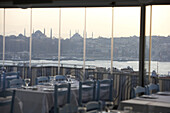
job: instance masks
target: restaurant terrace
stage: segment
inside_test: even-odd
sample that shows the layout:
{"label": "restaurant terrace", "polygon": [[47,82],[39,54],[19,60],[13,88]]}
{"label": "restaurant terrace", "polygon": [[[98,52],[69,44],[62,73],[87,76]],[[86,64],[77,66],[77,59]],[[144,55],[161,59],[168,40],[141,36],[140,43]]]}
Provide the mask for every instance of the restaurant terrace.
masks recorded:
{"label": "restaurant terrace", "polygon": [[[153,7],[158,6],[170,6],[170,1],[166,0],[0,0],[0,9],[2,16],[2,25],[2,33],[0,37],[0,44],[2,45],[0,58],[0,113],[170,113],[170,76],[158,75],[154,69],[153,72],[151,68],[152,62],[152,33]],[[139,36],[137,45],[138,67],[137,71],[130,67],[119,69],[115,68],[114,59],[115,30],[115,8],[131,7],[135,7],[139,9]],[[15,41],[16,39],[19,50],[24,40],[27,50],[20,52],[18,52],[16,56],[15,51],[6,50],[8,43],[6,43],[10,36],[7,36],[7,30],[8,26],[7,15],[8,9],[14,12],[19,9],[29,13],[21,16],[29,16],[28,21],[23,20],[24,22],[29,23],[29,29],[28,34],[24,27],[24,35],[18,35],[23,38],[17,39],[17,36],[12,36]],[[104,38],[99,36],[99,41],[93,38],[93,32],[89,39],[87,33],[88,29],[87,24],[88,12],[88,8],[110,8],[111,13],[110,20],[110,38]],[[52,9],[56,9],[57,19],[57,38],[54,38],[52,34],[55,30],[50,29],[49,38],[47,39],[45,27],[43,34],[40,30],[34,31],[34,15],[35,9]],[[62,9],[72,8],[78,10],[82,9],[83,19],[81,22],[83,27],[82,37],[78,29],[73,36],[70,29],[70,38],[66,39],[62,38],[62,18]],[[33,42],[39,39],[44,40],[58,48],[55,50],[47,49],[46,51],[52,51],[51,56],[47,54],[45,58],[44,62],[40,63],[44,55],[43,55],[41,50],[39,54],[34,54],[36,50],[33,46],[39,47]],[[101,52],[99,48],[97,52],[95,51],[88,52],[89,48],[101,47],[99,42],[104,42],[104,39],[110,42],[105,44],[110,49],[102,52],[109,51],[108,57],[104,58],[96,54]],[[105,63],[99,61],[104,59],[109,64],[109,68],[102,67]],[[75,51],[66,51],[71,45],[75,45]],[[121,62],[125,61],[124,57],[119,57],[119,61]],[[149,18],[149,28],[147,26],[146,18]],[[149,35],[147,39],[146,32],[147,29],[149,29]],[[147,17],[147,7],[149,10],[149,17]],[[90,61],[94,61],[94,65],[89,64]],[[68,64],[69,61],[75,62],[72,64]],[[96,63],[100,64],[102,66],[95,66]],[[82,48],[76,48],[76,44]],[[95,54],[89,57],[88,54]],[[119,52],[119,47],[115,49]],[[132,60],[137,58],[132,56]],[[131,39],[134,39],[138,36],[135,36]],[[9,20],[13,20],[12,16]],[[122,47],[126,48],[126,44]],[[67,52],[71,54],[66,55]],[[24,61],[21,57],[25,58]],[[12,47],[12,43],[9,48]],[[66,42],[71,43],[70,45]],[[38,37],[37,39],[33,37]],[[64,52],[64,47],[66,48]]]}

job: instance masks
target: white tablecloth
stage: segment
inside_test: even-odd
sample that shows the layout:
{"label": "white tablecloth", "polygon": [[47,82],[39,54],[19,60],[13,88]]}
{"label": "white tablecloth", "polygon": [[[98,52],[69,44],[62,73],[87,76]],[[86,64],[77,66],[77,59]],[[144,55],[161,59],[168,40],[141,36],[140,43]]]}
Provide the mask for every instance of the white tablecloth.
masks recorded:
{"label": "white tablecloth", "polygon": [[[23,112],[26,113],[48,113],[51,108],[53,107],[54,103],[54,92],[52,91],[43,91],[38,88],[38,90],[24,89],[17,89],[16,92],[16,96],[22,101],[23,105]],[[67,99],[66,95],[59,95],[58,102],[59,105],[63,105],[65,104],[67,100],[65,99]],[[75,90],[72,90],[71,95],[71,103],[77,105],[77,103],[75,94]]]}
{"label": "white tablecloth", "polygon": [[[26,113],[48,113],[50,109],[54,106],[54,92],[52,91],[46,91],[42,90],[45,88],[48,89],[49,87],[49,90],[51,86],[38,85],[38,90],[24,89],[16,89],[16,96],[22,101],[23,105],[23,112]],[[78,105],[79,93],[78,94],[79,90],[78,92],[79,86],[78,88],[79,84],[77,81],[77,83],[71,84],[71,104]],[[85,102],[91,100],[93,95],[92,94],[92,90],[87,92],[84,92],[83,90],[82,97],[83,102]],[[58,102],[58,104],[62,106],[62,105],[66,104],[67,99],[66,95],[59,95]],[[109,94],[107,89],[106,91],[102,91],[101,98],[107,98]]]}
{"label": "white tablecloth", "polygon": [[[17,98],[15,98],[14,103],[14,107],[13,112],[16,113],[23,113],[22,106],[22,102]],[[0,113],[10,113],[11,106],[9,103],[8,105],[2,106],[0,106]],[[8,98],[0,98],[0,101],[5,101],[5,99],[11,99],[11,97],[6,97]]]}
{"label": "white tablecloth", "polygon": [[[170,113],[170,95],[166,95],[152,94],[153,95],[149,95],[149,97],[151,97],[150,99],[145,97],[147,97],[147,96],[143,96],[146,98],[137,97],[137,98],[132,99],[124,101],[121,102],[119,108],[119,109],[123,110],[125,106],[126,107],[129,106],[133,108],[133,111],[137,112],[148,113]],[[166,94],[170,94],[170,92],[165,92]]]}

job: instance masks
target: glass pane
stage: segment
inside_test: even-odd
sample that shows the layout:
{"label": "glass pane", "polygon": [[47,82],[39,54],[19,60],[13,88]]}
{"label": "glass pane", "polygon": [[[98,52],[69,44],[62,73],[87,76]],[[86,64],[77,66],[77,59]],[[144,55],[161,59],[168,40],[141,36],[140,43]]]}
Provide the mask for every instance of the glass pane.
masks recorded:
{"label": "glass pane", "polygon": [[170,67],[170,49],[170,35],[169,31],[170,27],[170,21],[169,23],[170,17],[168,14],[170,11],[170,7],[169,5],[165,5],[163,6],[153,6],[153,21],[152,38],[152,58],[151,73],[154,69],[156,71],[158,75],[163,75],[167,76],[170,70],[169,71]]}
{"label": "glass pane", "polygon": [[[61,64],[63,67],[67,67],[64,72],[65,72],[66,75],[70,74],[78,76],[80,75],[83,76],[82,70],[83,62],[83,37],[84,23],[84,19],[85,9],[83,8],[62,8],[61,11]],[[75,68],[73,67],[79,68],[78,71],[79,74],[75,74]]]}
{"label": "glass pane", "polygon": [[[147,7],[147,25],[146,32],[147,30],[146,39],[146,48],[145,61],[148,61],[149,48],[147,47],[151,46],[151,58],[150,73],[151,77],[150,82],[154,83],[155,84],[159,83],[160,89],[162,91],[166,91],[170,90],[168,85],[164,85],[167,84],[169,84],[169,80],[167,79],[170,75],[169,69],[170,67],[170,59],[169,61],[170,55],[170,50],[169,52],[170,44],[170,40],[169,33],[168,29],[170,29],[169,22],[170,16],[167,14],[170,10],[170,6],[163,5],[165,6],[152,6],[152,38],[151,42],[153,43],[149,43],[149,38],[147,37],[149,33],[148,33],[150,26],[149,27],[150,22],[148,18],[150,17],[150,13],[148,13],[150,11],[148,11],[150,7]],[[147,72],[149,72],[149,68],[147,62],[145,62],[146,73]]]}
{"label": "glass pane", "polygon": [[[58,60],[57,62],[58,56],[58,33],[59,13],[59,9],[55,8],[40,8],[38,9],[32,9],[32,26],[33,31],[32,38],[32,63],[40,64],[42,66],[53,65],[57,66]],[[53,60],[55,61],[52,61]]]}
{"label": "glass pane", "polygon": [[112,23],[111,25],[112,19],[112,8],[87,8],[87,31],[86,48],[86,65],[90,67],[96,67],[95,70],[98,74],[100,73],[105,72],[110,68],[111,62],[111,29]]}
{"label": "glass pane", "polygon": [[139,61],[138,63],[139,57],[139,44],[140,26],[140,7],[126,7],[122,8],[122,7],[120,8],[115,8],[114,29],[114,52],[113,57],[114,61],[113,62],[113,66],[119,69],[125,68],[126,69],[133,69],[134,71],[138,71],[139,69]]}
{"label": "glass pane", "polygon": [[2,56],[3,53],[3,18],[4,12],[3,14],[4,11],[5,10],[0,8],[0,64],[2,64],[2,61],[3,57],[2,59],[3,55]]}
{"label": "glass pane", "polygon": [[30,10],[28,9],[5,9],[5,37],[6,35],[5,42],[5,60],[8,61],[13,62],[13,64],[18,64],[20,60],[21,62],[24,61],[28,60],[29,56],[29,42],[28,44],[29,38],[29,24]]}
{"label": "glass pane", "polygon": [[[150,49],[149,51],[150,47],[150,19],[151,9],[150,8],[152,7],[148,6],[146,8],[146,29],[145,27],[146,31],[145,29],[146,33],[145,36],[146,34],[145,41],[145,67],[146,77],[147,75],[146,80],[148,80],[148,76],[150,72],[150,70],[149,70],[151,66],[150,66],[149,62],[151,61],[149,61],[150,55],[149,57],[150,53]],[[151,32],[152,34],[152,31]]]}

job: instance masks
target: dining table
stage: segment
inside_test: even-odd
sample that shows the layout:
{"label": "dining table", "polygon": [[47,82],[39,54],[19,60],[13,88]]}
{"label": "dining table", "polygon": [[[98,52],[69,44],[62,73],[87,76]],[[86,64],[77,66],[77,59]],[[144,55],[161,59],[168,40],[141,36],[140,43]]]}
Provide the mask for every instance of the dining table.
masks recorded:
{"label": "dining table", "polygon": [[131,108],[133,112],[144,113],[170,113],[170,92],[166,91],[168,92],[158,92],[154,94],[148,95],[143,95],[139,97],[134,98],[129,100],[122,101],[119,106],[119,110],[122,110],[127,107]]}
{"label": "dining table", "polygon": [[[49,111],[53,108],[54,104],[54,86],[51,86],[50,83],[46,83],[48,84],[32,86],[17,88],[16,91],[16,97],[19,98],[22,103],[22,105],[23,113],[49,113]],[[77,81],[73,81],[75,82],[71,83],[71,98],[70,103],[74,105],[78,105],[79,91],[79,82]],[[92,99],[93,95],[93,91],[92,90],[87,92],[83,92],[82,100],[85,102],[86,102]],[[63,94],[58,96],[58,102],[59,106],[63,106],[67,101],[67,95],[63,95]],[[101,96],[106,97],[107,94],[108,96],[108,92],[104,90]],[[67,89],[62,89],[58,91],[61,92]],[[88,87],[87,85],[86,87]]]}
{"label": "dining table", "polygon": [[[23,104],[23,112],[26,113],[49,113],[49,112],[52,108],[54,105],[54,86],[49,85],[45,84],[47,85],[40,85],[32,86],[17,88],[16,91],[16,97],[18,97],[21,101]],[[71,91],[71,104],[72,104],[78,105],[76,98],[77,87],[76,89],[73,84]],[[65,95],[61,94],[63,95],[58,95],[58,103],[60,106],[64,105],[67,101],[67,95]],[[59,92],[65,91],[67,89],[60,89]]]}

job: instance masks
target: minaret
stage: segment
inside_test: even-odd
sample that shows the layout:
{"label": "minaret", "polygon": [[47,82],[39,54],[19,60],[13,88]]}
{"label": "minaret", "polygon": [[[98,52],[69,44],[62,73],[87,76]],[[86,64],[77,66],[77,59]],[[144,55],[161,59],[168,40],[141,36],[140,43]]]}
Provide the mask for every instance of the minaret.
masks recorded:
{"label": "minaret", "polygon": [[26,35],[26,29],[24,27],[24,38]]}
{"label": "minaret", "polygon": [[92,39],[93,37],[93,31],[92,33]]}
{"label": "minaret", "polygon": [[50,37],[52,40],[52,29],[51,27],[50,33]]}
{"label": "minaret", "polygon": [[34,28],[33,30],[33,35],[34,33]]}
{"label": "minaret", "polygon": [[71,37],[71,29],[70,31],[70,39]]}
{"label": "minaret", "polygon": [[45,34],[45,27],[44,29],[44,36]]}

